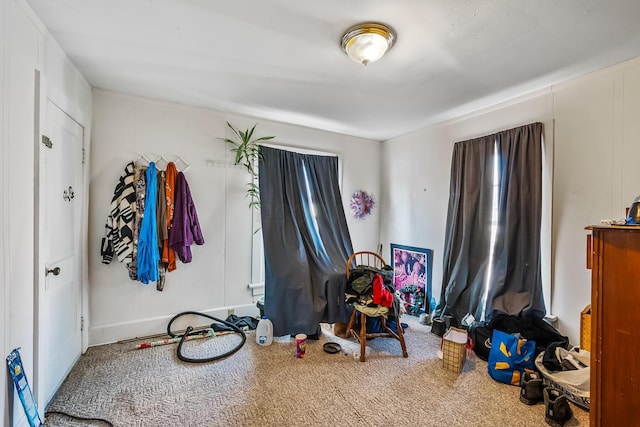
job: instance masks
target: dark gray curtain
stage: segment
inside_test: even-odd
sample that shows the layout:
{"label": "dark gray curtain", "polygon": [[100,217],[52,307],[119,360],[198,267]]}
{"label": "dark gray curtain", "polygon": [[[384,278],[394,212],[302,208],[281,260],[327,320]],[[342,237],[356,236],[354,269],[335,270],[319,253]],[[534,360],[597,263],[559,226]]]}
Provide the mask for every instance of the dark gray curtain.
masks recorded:
{"label": "dark gray curtain", "polygon": [[[540,256],[542,150],[542,123],[535,123],[495,134],[455,144],[452,157],[450,192],[443,258],[443,280],[440,299],[435,316],[450,315],[460,321],[468,312],[480,321],[484,309],[487,321],[497,313],[544,316],[545,310],[542,292]],[[494,203],[494,162],[497,156],[498,166],[497,229],[493,248],[491,244],[492,214]],[[490,272],[486,302],[484,298],[488,272]]]}
{"label": "dark gray curtain", "polygon": [[347,259],[353,251],[339,188],[337,157],[302,154],[263,146],[259,169],[259,179],[265,260],[265,314],[273,323],[275,336],[302,333],[310,335],[317,334],[320,322],[348,322],[349,309],[344,301],[344,293],[346,282],[345,268]]}
{"label": "dark gray curtain", "polygon": [[451,168],[450,191],[443,257],[443,281],[440,301],[435,315],[446,314],[460,320],[469,312],[479,319],[482,306],[483,289],[489,260],[491,231],[490,227],[492,208],[493,157],[495,142],[493,135],[456,143],[453,150]]}
{"label": "dark gray curtain", "polygon": [[489,289],[486,312],[492,317],[497,313],[517,315],[543,317],[546,313],[542,291],[540,242],[542,191],[542,138],[543,126],[540,122],[500,132],[496,136],[499,164],[498,230],[495,247],[494,280]]}

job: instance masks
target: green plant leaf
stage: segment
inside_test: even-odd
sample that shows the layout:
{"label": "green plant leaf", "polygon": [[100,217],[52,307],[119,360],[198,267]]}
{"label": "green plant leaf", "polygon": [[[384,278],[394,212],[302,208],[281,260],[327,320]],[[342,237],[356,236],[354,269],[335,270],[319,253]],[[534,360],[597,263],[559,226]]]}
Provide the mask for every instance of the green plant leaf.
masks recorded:
{"label": "green plant leaf", "polygon": [[256,126],[257,126],[257,122],[251,129],[248,133],[247,137],[245,138],[249,141],[250,141]]}
{"label": "green plant leaf", "polygon": [[228,122],[227,121],[227,125],[234,133],[234,134],[240,138],[241,138],[239,134],[238,130],[237,130]]}
{"label": "green plant leaf", "polygon": [[266,137],[261,137],[255,140],[255,142],[260,141],[270,140],[276,137],[274,136],[264,136]]}
{"label": "green plant leaf", "polygon": [[257,162],[264,159],[259,142],[273,139],[276,136],[264,136],[253,139],[257,123],[250,128],[243,130],[237,129],[227,121],[227,126],[234,134],[236,138],[218,138],[230,145],[230,150],[235,156],[235,160],[234,165],[242,165],[251,176],[253,182],[249,183],[246,196],[251,198],[250,207],[260,208],[259,186],[255,182],[258,176],[256,168]]}

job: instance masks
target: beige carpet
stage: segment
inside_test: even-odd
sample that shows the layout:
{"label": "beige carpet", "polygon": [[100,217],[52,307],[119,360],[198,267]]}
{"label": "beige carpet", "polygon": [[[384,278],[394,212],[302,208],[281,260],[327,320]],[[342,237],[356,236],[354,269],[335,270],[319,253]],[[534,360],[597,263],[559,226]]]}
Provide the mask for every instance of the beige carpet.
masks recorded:
{"label": "beige carpet", "polygon": [[[498,383],[488,376],[486,361],[468,360],[461,375],[446,371],[437,357],[441,339],[430,333],[430,327],[419,324],[416,317],[405,316],[402,321],[410,324],[405,333],[409,357],[402,359],[399,343],[393,339],[378,338],[369,342],[366,363],[355,360],[352,354],[360,349],[354,341],[335,337],[329,325],[323,325],[323,335],[319,341],[308,341],[306,358],[296,359],[294,339],[277,338],[270,347],[256,345],[254,331],[248,332],[246,344],[235,354],[223,360],[204,364],[183,363],[176,357],[175,344],[134,351],[137,342],[121,343],[90,348],[73,369],[47,409],[109,420],[116,426],[454,426],[545,426],[543,403],[528,407],[518,400],[519,387]],[[228,335],[185,343],[185,353],[191,357],[206,357],[224,351],[240,340],[237,336]],[[50,415],[47,419],[48,426],[96,426],[105,424],[71,420],[59,415]],[[573,405],[574,417],[564,426],[588,426],[589,413]],[[321,346],[328,341],[338,342],[344,351],[337,354],[326,354]]]}

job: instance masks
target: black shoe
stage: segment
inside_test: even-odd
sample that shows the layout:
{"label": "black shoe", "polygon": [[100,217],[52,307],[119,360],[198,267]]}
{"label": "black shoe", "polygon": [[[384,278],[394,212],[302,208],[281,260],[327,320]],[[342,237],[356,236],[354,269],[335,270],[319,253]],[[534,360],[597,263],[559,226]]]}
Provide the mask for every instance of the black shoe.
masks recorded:
{"label": "black shoe", "polygon": [[522,378],[520,396],[520,401],[528,405],[533,405],[539,402],[543,401],[543,381],[539,374],[535,372],[527,372],[525,371]]}
{"label": "black shoe", "polygon": [[550,425],[556,427],[562,427],[566,421],[572,418],[573,414],[569,404],[565,396],[559,390],[552,387],[546,387],[543,391],[545,410],[545,421]]}

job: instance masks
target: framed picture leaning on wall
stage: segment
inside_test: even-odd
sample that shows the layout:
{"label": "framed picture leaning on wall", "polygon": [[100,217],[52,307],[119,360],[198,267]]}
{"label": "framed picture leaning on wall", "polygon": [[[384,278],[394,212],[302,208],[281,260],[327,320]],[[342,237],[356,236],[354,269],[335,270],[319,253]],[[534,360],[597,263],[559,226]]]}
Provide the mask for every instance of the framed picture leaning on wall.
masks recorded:
{"label": "framed picture leaning on wall", "polygon": [[394,274],[393,281],[395,290],[401,294],[401,298],[404,304],[407,314],[413,315],[417,316],[422,313],[429,312],[432,293],[431,287],[432,277],[433,250],[395,244],[391,244],[391,257]]}

